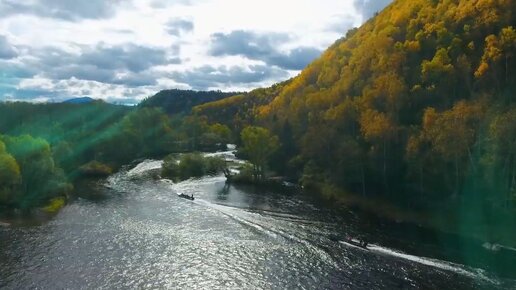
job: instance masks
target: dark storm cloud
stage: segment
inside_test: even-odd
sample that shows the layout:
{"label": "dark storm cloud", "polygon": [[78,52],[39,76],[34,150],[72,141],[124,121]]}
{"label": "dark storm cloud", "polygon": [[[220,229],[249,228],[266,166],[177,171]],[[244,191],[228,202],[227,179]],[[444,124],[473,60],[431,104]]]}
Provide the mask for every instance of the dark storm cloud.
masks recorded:
{"label": "dark storm cloud", "polygon": [[[119,69],[126,69],[136,73],[147,69],[153,66],[165,64],[168,62],[166,52],[165,50],[130,44],[123,46],[118,46],[108,47],[101,45],[99,45],[91,49],[84,51],[77,61],[78,64],[93,65],[103,69],[108,69],[112,70]],[[173,63],[177,63],[176,59]]]}
{"label": "dark storm cloud", "polygon": [[168,34],[175,36],[179,36],[184,33],[191,32],[193,31],[194,27],[194,23],[191,21],[186,20],[182,19],[171,19],[166,25],[166,30]]}
{"label": "dark storm cloud", "polygon": [[115,76],[114,71],[105,69],[99,68],[93,65],[87,65],[68,64],[52,68],[47,67],[46,71],[43,71],[42,75],[48,78],[55,80],[64,80],[72,78],[72,77],[83,80],[94,81],[105,83],[110,83]]}
{"label": "dark storm cloud", "polygon": [[13,0],[0,0],[0,16],[4,16],[22,14],[29,14],[44,17],[54,18],[71,21],[74,21],[82,19],[99,19],[112,17],[116,12],[116,8],[121,4],[129,4],[130,0],[91,0],[83,1],[61,0],[37,0],[27,3],[27,1]]}
{"label": "dark storm cloud", "polygon": [[278,53],[274,54],[269,57],[267,63],[275,65],[281,68],[293,70],[302,70],[311,62],[321,54],[321,50],[315,48],[309,47],[300,47],[292,50],[287,53],[289,54],[282,54]]}
{"label": "dark storm cloud", "polygon": [[4,35],[0,35],[0,59],[11,59],[17,57],[18,54],[17,53],[15,49],[7,40]]}
{"label": "dark storm cloud", "polygon": [[375,13],[379,12],[389,4],[393,1],[391,0],[354,0],[354,4],[357,10],[363,14],[364,20],[371,18]]}
{"label": "dark storm cloud", "polygon": [[[25,60],[19,69],[26,67],[30,67],[39,72],[41,76],[55,80],[66,80],[73,77],[82,80],[95,81],[108,84],[117,84],[132,87],[155,85],[156,79],[161,75],[150,71],[153,67],[161,65],[182,63],[178,56],[167,54],[166,50],[129,44],[128,45],[112,46],[98,45],[94,47],[82,47],[81,54],[74,54],[55,48],[47,48],[31,51],[32,58]],[[171,49],[172,53],[177,52],[177,49]]]}
{"label": "dark storm cloud", "polygon": [[250,31],[236,30],[238,31],[233,31],[227,34],[221,33],[216,33],[212,35],[212,42],[211,53],[213,56],[232,55],[242,55],[252,59],[265,58],[269,55],[275,52],[275,46],[279,45],[287,41],[291,38],[286,34],[273,33],[269,34],[260,34]]}
{"label": "dark storm cloud", "polygon": [[238,85],[254,83],[258,83],[264,81],[277,78],[284,78],[288,76],[287,72],[280,69],[270,67],[261,65],[250,66],[248,69],[243,67],[235,66],[228,67],[224,66],[215,67],[207,65],[184,72],[174,72],[170,74],[170,77],[179,83],[188,84],[192,89],[203,90],[224,86]]}
{"label": "dark storm cloud", "polygon": [[25,63],[21,62],[15,62],[3,60],[0,59],[0,66],[1,68],[0,73],[0,77],[4,79],[17,79],[30,78],[37,74],[38,70],[37,68]]}
{"label": "dark storm cloud", "polygon": [[254,32],[238,30],[239,31],[233,31],[227,34],[221,33],[212,34],[212,41],[210,51],[210,55],[215,56],[236,55],[243,56],[249,59],[262,61],[269,65],[274,65],[286,70],[299,70],[303,68],[320,55],[321,50],[309,47],[300,47],[292,50],[285,53],[278,50],[278,46],[284,44],[290,40],[290,36],[287,34],[274,33],[266,34],[259,34]]}

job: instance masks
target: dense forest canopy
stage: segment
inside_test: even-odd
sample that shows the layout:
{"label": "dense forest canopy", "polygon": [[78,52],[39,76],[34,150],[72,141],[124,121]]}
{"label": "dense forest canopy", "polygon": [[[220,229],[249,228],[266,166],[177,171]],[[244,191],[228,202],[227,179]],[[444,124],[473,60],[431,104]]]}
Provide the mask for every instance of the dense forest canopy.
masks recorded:
{"label": "dense forest canopy", "polygon": [[[159,158],[171,153],[200,150],[213,150],[230,142],[232,135],[229,127],[216,123],[208,124],[206,118],[184,117],[191,109],[191,103],[176,104],[174,108],[178,110],[178,114],[166,114],[162,108],[166,108],[167,102],[157,107],[140,106],[134,107],[121,106],[98,101],[82,103],[62,103],[34,104],[19,102],[0,102],[0,206],[27,209],[44,205],[54,198],[59,197],[66,198],[72,190],[72,183],[79,178],[90,176],[106,176],[121,166],[139,158]],[[202,97],[197,102],[209,100]],[[193,92],[185,91],[187,95]]]}
{"label": "dense forest canopy", "polygon": [[194,112],[211,120],[225,123],[234,128],[242,128],[248,125],[260,125],[271,129],[280,139],[281,145],[272,167],[317,188],[326,187],[368,195],[382,196],[402,204],[428,206],[465,197],[500,206],[514,202],[516,193],[516,108],[515,104],[516,64],[516,3],[512,0],[410,0],[397,0],[358,29],[351,30],[297,76],[287,83],[196,107]]}

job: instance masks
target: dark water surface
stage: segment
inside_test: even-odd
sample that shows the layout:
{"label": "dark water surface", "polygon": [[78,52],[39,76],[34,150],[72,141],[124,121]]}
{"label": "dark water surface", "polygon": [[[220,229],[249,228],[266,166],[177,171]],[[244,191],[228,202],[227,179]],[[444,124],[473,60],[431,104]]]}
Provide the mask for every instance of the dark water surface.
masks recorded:
{"label": "dark water surface", "polygon": [[[516,281],[506,278],[500,278],[490,272],[473,266],[465,266],[440,256],[433,249],[435,245],[405,238],[401,242],[391,236],[400,230],[368,220],[350,209],[330,209],[303,195],[270,193],[243,187],[225,187],[224,177],[211,177],[174,184],[168,181],[147,179],[142,177],[148,169],[158,167],[160,162],[146,161],[133,170],[119,173],[111,177],[101,191],[106,198],[102,200],[77,199],[66,207],[50,222],[37,226],[13,227],[0,227],[0,288],[11,289],[39,288],[44,289],[117,289],[140,288],[205,289],[514,289]],[[372,241],[371,251],[367,251],[344,244],[341,240],[346,235],[364,235]],[[178,198],[177,191],[195,195],[195,202]],[[400,247],[394,249],[397,240]]]}

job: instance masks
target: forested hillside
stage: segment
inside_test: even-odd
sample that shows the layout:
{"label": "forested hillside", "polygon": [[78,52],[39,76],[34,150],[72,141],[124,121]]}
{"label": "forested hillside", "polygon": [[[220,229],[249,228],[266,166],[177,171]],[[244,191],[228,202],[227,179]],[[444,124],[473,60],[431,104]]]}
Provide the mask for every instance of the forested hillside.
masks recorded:
{"label": "forested hillside", "polygon": [[290,80],[277,84],[276,84],[269,88],[263,88],[254,90],[250,92],[231,96],[220,100],[203,104],[193,107],[193,112],[194,114],[207,117],[207,121],[211,123],[217,122],[227,124],[235,133],[239,133],[245,126],[254,122],[257,115],[257,109],[261,106],[269,104],[274,98],[290,81]]}
{"label": "forested hillside", "polygon": [[[281,173],[299,178],[305,186],[336,192],[346,191],[367,196],[380,196],[402,205],[431,207],[449,201],[474,200],[482,205],[505,206],[514,202],[516,193],[516,32],[516,2],[512,0],[395,0],[390,6],[359,28],[350,31],[290,82],[276,89],[260,90],[196,108],[196,112],[214,120],[241,125],[242,117],[250,124],[267,127],[280,137],[282,146],[274,160],[284,160],[285,166],[278,166]],[[232,121],[219,117],[223,112],[236,116]],[[265,105],[262,100],[272,100]]]}
{"label": "forested hillside", "polygon": [[16,102],[0,103],[0,207],[28,209],[45,205],[55,198],[65,198],[72,190],[72,183],[78,179],[91,176],[107,176],[123,165],[139,158],[160,158],[172,152],[177,152],[212,149],[229,142],[230,132],[228,128],[219,124],[208,125],[206,121],[198,118],[172,119],[159,108],[117,106],[100,101],[81,104],[61,103],[35,104]]}

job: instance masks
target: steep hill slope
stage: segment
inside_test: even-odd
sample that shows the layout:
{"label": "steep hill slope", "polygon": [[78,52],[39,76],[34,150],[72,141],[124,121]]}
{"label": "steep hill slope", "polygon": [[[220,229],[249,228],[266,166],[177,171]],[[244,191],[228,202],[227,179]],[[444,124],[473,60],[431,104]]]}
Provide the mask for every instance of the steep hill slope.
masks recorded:
{"label": "steep hill slope", "polygon": [[256,89],[248,93],[244,93],[225,98],[214,102],[210,102],[193,107],[193,112],[198,115],[202,115],[207,117],[209,122],[214,123],[224,123],[231,127],[233,130],[238,132],[247,124],[253,123],[257,114],[256,110],[260,107],[268,104],[281,92],[284,87],[290,83],[290,80],[276,84],[269,88]]}
{"label": "steep hill slope", "polygon": [[[289,165],[279,169],[285,174],[296,175],[307,185],[330,185],[352,192],[381,195],[405,204],[415,202],[429,206],[436,202],[472,195],[480,196],[497,204],[503,204],[516,198],[516,110],[514,93],[516,78],[516,33],[513,26],[516,22],[516,4],[514,0],[395,0],[390,6],[359,28],[349,31],[345,38],[338,41],[298,76],[265,98],[273,100],[265,105],[240,107],[239,115],[252,115],[248,122],[271,128],[280,138],[284,148],[276,159]],[[213,116],[213,111],[206,110],[215,105],[207,104],[199,108],[198,113]],[[242,102],[242,97],[234,97],[238,102]]]}

